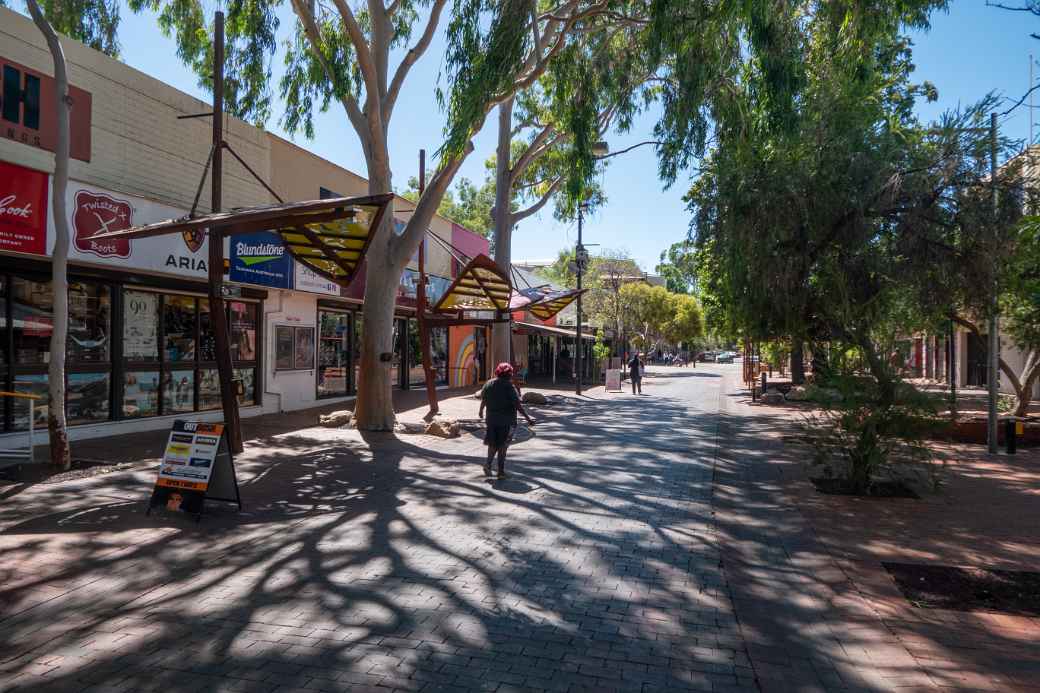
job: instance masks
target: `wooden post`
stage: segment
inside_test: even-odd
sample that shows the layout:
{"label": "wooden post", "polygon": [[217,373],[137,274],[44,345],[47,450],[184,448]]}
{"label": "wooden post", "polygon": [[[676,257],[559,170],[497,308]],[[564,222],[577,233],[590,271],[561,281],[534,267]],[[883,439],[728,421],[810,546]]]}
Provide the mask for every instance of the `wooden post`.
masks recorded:
{"label": "wooden post", "polygon": [[[435,373],[432,366],[430,334],[426,319],[426,310],[427,306],[426,295],[425,254],[426,236],[425,231],[418,250],[418,265],[419,279],[417,289],[417,317],[420,334],[421,356],[430,411],[429,416],[439,414],[439,407],[436,391]],[[419,199],[424,194],[425,186],[425,150],[421,149],[419,153]]]}
{"label": "wooden post", "polygon": [[[208,284],[209,288],[210,318],[214,332],[216,359],[224,420],[231,449],[236,454],[242,452],[243,446],[238,407],[237,394],[234,388],[228,323],[222,294],[223,272],[223,235],[218,228],[210,228],[208,232],[209,250]],[[213,150],[211,181],[211,211],[220,211],[222,204],[223,103],[224,39],[224,14],[218,10],[215,15],[214,40],[212,142]]]}

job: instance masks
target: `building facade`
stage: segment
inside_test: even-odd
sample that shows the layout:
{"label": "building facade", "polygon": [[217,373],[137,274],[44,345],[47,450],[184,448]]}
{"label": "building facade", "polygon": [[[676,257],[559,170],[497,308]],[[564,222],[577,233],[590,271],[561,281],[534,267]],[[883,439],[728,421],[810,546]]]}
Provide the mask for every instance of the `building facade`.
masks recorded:
{"label": "building facade", "polygon": [[[73,440],[168,426],[174,417],[220,418],[220,398],[207,292],[208,248],[204,233],[100,243],[87,240],[93,234],[209,211],[209,185],[199,185],[210,152],[210,124],[207,118],[177,119],[211,110],[209,105],[70,39],[63,39],[72,90],[73,155],[66,201],[70,234],[68,380],[68,412]],[[0,7],[0,307],[0,389],[46,394],[53,301],[50,279],[55,230],[51,204],[55,122],[50,54],[32,20]],[[348,398],[356,389],[364,273],[344,289],[295,263],[274,234],[257,233],[225,240],[226,281],[240,286],[240,295],[226,302],[236,383],[243,416],[297,409]],[[234,118],[227,118],[224,136],[232,148],[284,201],[367,194],[367,180],[283,139]],[[485,328],[467,327],[432,330],[433,360],[441,385],[472,385],[487,374]],[[447,220],[436,216],[425,240],[430,300],[435,301],[460,268],[446,244],[472,255],[489,250],[486,240]],[[423,383],[415,305],[416,273],[414,259],[399,288],[394,361],[395,385],[406,389]],[[224,208],[256,206],[277,201],[234,157],[224,157],[223,192]],[[23,400],[4,398],[0,412],[0,447],[28,427],[28,409]],[[394,204],[395,223],[402,226],[413,205],[400,197]],[[46,407],[37,407],[36,423],[46,423]]]}

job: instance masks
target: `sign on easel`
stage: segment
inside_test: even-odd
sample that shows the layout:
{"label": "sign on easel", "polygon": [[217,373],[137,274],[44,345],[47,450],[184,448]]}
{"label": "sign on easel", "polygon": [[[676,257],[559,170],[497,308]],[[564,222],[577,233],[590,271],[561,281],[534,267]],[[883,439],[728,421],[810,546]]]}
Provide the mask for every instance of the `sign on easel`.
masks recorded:
{"label": "sign on easel", "polygon": [[605,390],[613,392],[621,392],[621,373],[620,369],[606,369],[606,381]]}
{"label": "sign on easel", "polygon": [[242,509],[238,485],[225,425],[177,420],[173,424],[153,491],[146,513],[150,513],[153,508],[163,506],[170,511],[182,511],[196,515],[200,520],[206,499],[236,503]]}

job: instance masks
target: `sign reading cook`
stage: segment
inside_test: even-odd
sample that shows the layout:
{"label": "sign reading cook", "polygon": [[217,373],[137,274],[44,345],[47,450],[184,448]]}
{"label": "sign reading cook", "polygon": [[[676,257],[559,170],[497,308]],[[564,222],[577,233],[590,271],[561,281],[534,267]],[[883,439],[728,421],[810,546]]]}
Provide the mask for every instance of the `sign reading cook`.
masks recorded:
{"label": "sign reading cook", "polygon": [[46,251],[48,184],[48,174],[0,162],[0,251],[17,252],[43,255]]}

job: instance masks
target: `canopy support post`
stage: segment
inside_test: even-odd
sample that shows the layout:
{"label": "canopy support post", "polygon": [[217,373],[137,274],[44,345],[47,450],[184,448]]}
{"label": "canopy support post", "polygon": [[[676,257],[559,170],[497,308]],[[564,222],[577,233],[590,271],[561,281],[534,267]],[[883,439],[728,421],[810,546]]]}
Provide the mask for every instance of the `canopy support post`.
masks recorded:
{"label": "canopy support post", "polygon": [[[221,288],[223,281],[223,235],[219,228],[210,228],[208,232],[209,250],[208,284],[211,322],[214,330],[215,348],[224,422],[228,432],[229,447],[234,454],[242,453],[243,447],[237,397],[234,387],[228,323]],[[213,139],[211,185],[211,211],[220,211],[222,204],[223,100],[224,44],[224,14],[218,11],[215,16],[214,45],[213,102],[212,135]]]}

